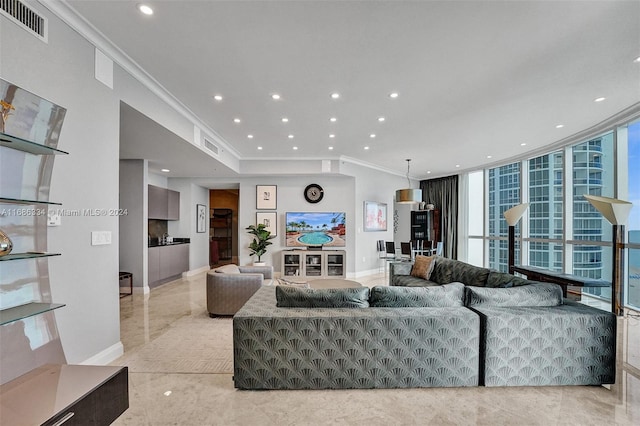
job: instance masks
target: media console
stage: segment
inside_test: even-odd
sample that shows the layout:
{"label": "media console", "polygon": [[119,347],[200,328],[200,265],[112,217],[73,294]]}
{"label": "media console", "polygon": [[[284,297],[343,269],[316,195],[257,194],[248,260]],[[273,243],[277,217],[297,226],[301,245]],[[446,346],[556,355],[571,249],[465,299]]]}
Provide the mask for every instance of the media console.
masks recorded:
{"label": "media console", "polygon": [[346,251],[342,250],[284,250],[282,253],[282,277],[300,277],[310,279],[335,278],[345,278],[346,274]]}

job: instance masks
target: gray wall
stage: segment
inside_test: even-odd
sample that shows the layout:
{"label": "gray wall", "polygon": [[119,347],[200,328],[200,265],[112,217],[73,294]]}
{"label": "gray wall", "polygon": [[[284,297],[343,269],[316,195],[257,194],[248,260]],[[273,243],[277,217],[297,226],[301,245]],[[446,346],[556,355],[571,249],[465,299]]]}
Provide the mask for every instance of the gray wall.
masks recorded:
{"label": "gray wall", "polygon": [[119,164],[120,192],[120,209],[127,209],[127,214],[120,216],[119,229],[120,240],[119,245],[119,270],[133,273],[133,286],[138,287],[148,287],[147,273],[148,258],[147,254],[148,236],[147,208],[148,204],[147,178],[148,160],[121,160]]}

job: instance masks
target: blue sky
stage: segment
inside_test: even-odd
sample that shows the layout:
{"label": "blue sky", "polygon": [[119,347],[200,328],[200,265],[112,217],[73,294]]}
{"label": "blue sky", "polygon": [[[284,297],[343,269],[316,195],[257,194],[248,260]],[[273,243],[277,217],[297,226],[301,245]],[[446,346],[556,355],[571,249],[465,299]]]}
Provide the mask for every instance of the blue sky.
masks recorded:
{"label": "blue sky", "polygon": [[633,203],[633,207],[629,219],[628,226],[628,230],[640,230],[640,121],[628,126],[628,139],[629,143],[628,147],[629,153],[628,173],[629,181],[629,201]]}

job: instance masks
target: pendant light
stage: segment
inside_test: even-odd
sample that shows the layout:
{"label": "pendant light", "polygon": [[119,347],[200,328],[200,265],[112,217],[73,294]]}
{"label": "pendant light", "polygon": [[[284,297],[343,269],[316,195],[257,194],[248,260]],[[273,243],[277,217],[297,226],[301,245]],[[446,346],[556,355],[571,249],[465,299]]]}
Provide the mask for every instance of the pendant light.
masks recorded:
{"label": "pendant light", "polygon": [[400,189],[396,191],[396,203],[410,204],[414,203],[418,203],[422,202],[422,189],[411,189],[411,183],[409,177],[410,163],[411,159],[406,159],[407,163],[407,171],[408,189]]}

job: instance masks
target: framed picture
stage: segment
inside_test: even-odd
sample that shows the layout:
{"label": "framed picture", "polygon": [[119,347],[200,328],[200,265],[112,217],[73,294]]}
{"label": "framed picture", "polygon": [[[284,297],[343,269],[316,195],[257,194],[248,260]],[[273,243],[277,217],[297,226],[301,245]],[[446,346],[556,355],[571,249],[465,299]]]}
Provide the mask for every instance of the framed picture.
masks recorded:
{"label": "framed picture", "polygon": [[256,209],[261,210],[277,210],[277,185],[256,185]]}
{"label": "framed picture", "polygon": [[370,201],[364,201],[364,231],[387,231],[387,204]]}
{"label": "framed picture", "polygon": [[206,232],[206,223],[208,215],[207,216],[207,211],[206,206],[201,204],[197,204],[197,213],[196,222],[197,226],[196,231],[198,233],[202,233]]}
{"label": "framed picture", "polygon": [[270,234],[277,237],[277,212],[264,212],[266,213],[256,212],[256,225],[260,224],[264,224],[266,229],[272,233]]}

